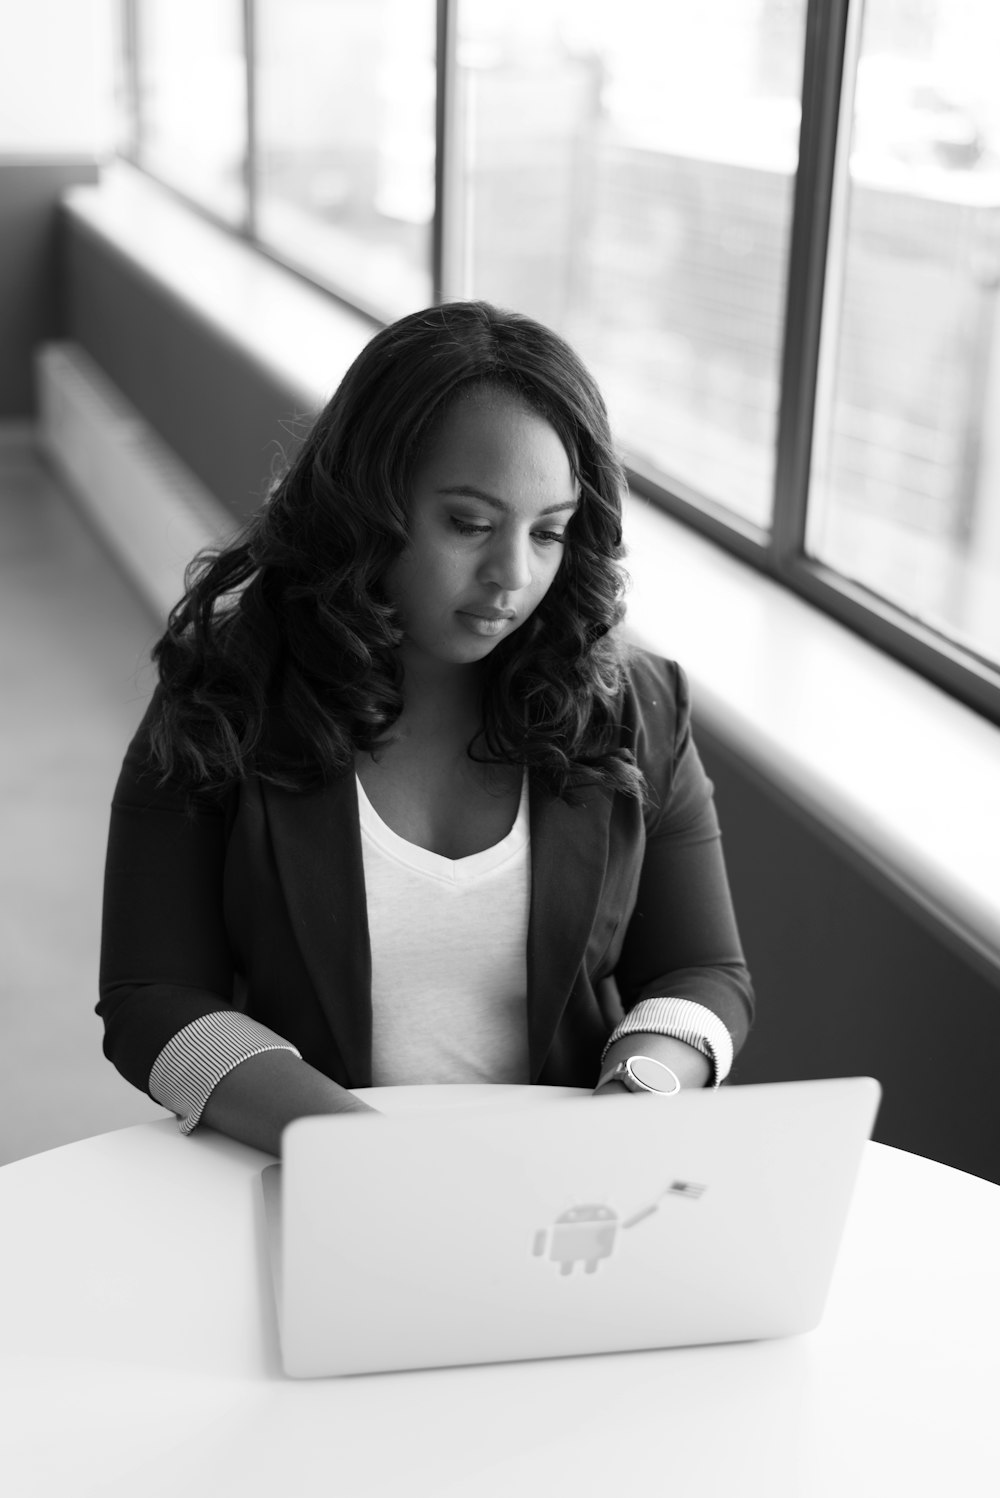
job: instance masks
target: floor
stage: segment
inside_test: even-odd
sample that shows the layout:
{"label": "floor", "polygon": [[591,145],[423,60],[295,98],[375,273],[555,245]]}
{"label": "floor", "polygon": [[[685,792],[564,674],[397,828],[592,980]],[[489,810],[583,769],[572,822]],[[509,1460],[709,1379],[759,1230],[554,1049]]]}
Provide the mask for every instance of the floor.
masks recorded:
{"label": "floor", "polygon": [[68,497],[37,457],[27,432],[0,431],[0,911],[0,1164],[94,1134],[164,1116],[163,1110],[127,1084],[103,1057],[96,1003],[102,875],[108,806],[121,758],[152,685],[148,654],[157,623]]}

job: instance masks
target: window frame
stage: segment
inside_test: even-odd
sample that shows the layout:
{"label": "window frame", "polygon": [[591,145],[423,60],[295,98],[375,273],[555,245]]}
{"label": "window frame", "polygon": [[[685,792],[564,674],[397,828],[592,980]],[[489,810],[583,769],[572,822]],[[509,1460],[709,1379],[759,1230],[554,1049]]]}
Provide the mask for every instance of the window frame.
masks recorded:
{"label": "window frame", "polygon": [[[864,0],[807,0],[806,8],[799,154],[793,194],[782,339],[771,526],[764,530],[659,470],[625,453],[628,478],[635,491],[798,595],[990,720],[1000,725],[1000,666],[938,632],[882,597],[809,555],[805,546],[828,260],[839,186],[847,172],[843,155],[850,115],[841,108],[843,78],[852,76],[859,54]],[[153,177],[195,212],[250,243],[254,249],[372,320],[373,330],[385,322],[384,312],[299,264],[257,237],[255,0],[242,0],[247,110],[246,211],[242,225],[235,227],[151,172],[142,162],[138,0],[121,0],[127,145],[119,153],[143,174]],[[429,246],[432,301],[448,300],[460,242],[460,205],[455,168],[453,107],[456,73],[457,0],[436,0],[435,204]]]}

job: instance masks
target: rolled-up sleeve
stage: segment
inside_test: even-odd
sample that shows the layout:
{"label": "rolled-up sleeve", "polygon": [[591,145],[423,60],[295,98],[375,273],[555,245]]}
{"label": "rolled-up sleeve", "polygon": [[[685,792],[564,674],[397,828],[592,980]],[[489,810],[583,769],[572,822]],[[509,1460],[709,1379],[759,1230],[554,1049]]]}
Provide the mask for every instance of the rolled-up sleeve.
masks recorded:
{"label": "rolled-up sleeve", "polygon": [[300,1057],[298,1049],[260,1023],[241,1013],[216,1011],[193,1021],[171,1039],[157,1057],[149,1076],[149,1090],[154,1099],[178,1115],[182,1134],[188,1134],[195,1128],[216,1085],[243,1061],[270,1050],[285,1049]]}

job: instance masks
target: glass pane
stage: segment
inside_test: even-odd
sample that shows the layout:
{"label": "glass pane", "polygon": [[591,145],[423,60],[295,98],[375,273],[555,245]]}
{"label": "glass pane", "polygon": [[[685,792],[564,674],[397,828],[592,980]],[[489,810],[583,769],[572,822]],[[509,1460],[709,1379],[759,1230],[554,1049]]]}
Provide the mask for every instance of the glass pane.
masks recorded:
{"label": "glass pane", "polygon": [[257,230],[259,238],[300,268],[390,320],[432,301],[431,230],[434,210],[436,5],[433,0],[264,0],[256,6]]}
{"label": "glass pane", "polygon": [[995,64],[1000,54],[1000,7],[991,0],[870,0],[865,9],[853,93],[847,104],[853,128],[842,168],[841,200],[832,238],[808,541],[812,554],[932,627],[990,658],[1000,662],[1000,97]]}
{"label": "glass pane", "polygon": [[458,119],[461,147],[449,242],[449,295],[476,294],[534,315],[566,334],[601,378],[619,437],[634,458],[763,527],[770,520],[786,263],[799,127],[805,0],[615,0],[507,0],[458,0]]}
{"label": "glass pane", "polygon": [[150,171],[227,221],[241,225],[246,215],[245,165],[247,144],[243,9],[241,0],[136,0],[136,43],[139,86],[138,111],[138,160]]}

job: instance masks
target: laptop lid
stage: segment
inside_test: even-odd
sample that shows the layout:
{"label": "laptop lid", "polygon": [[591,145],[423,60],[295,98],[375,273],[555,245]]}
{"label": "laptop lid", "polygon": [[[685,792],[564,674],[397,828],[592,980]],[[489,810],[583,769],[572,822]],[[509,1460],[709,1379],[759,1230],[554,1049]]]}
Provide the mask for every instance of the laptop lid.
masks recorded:
{"label": "laptop lid", "polygon": [[[284,1367],[293,1377],[358,1373],[772,1337],[807,1331],[820,1320],[864,1143],[870,1135],[881,1091],[875,1080],[856,1078],[695,1090],[671,1099],[520,1088],[491,1106],[423,1106],[420,1110],[299,1119],[284,1132],[283,1164],[263,1172]],[[438,1097],[467,1089],[432,1089]]]}

